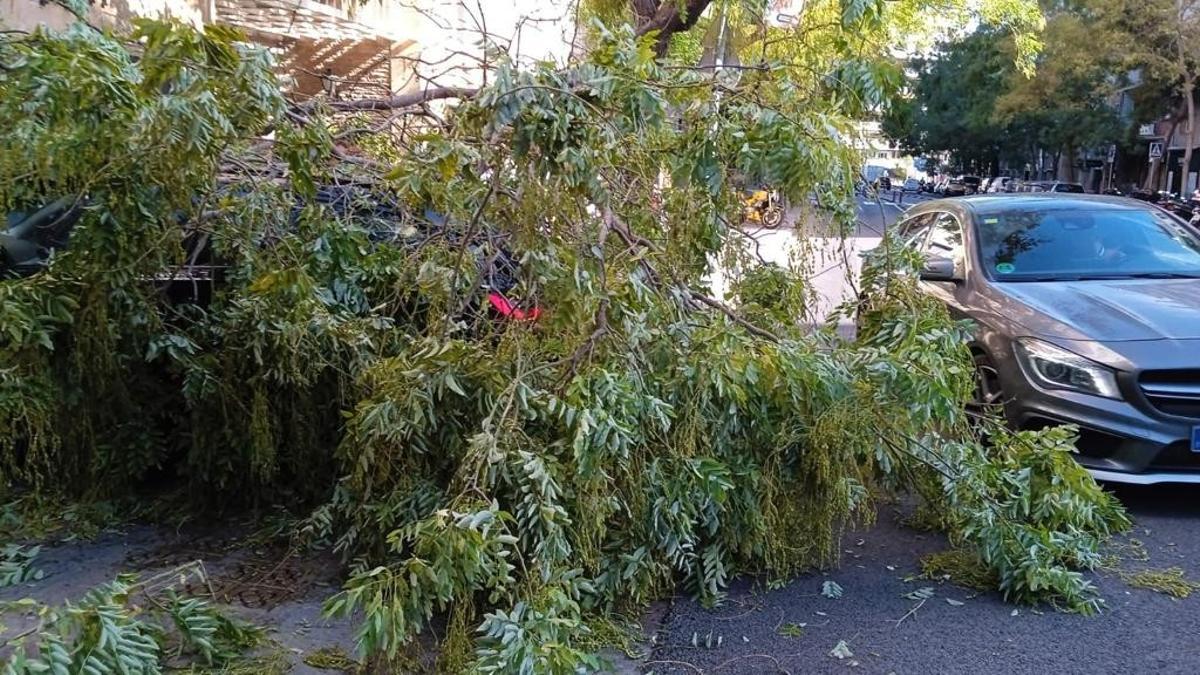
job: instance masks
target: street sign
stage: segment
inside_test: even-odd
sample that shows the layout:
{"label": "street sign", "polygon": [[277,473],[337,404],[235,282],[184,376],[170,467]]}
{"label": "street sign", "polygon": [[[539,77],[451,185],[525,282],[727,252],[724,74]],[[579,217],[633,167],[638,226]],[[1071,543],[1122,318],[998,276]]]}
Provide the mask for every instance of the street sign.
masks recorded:
{"label": "street sign", "polygon": [[1163,142],[1154,142],[1149,144],[1149,159],[1160,159],[1163,155]]}
{"label": "street sign", "polygon": [[1111,164],[1115,161],[1117,149],[1117,147],[1115,144],[1111,144],[1108,149],[1107,156],[1107,162]]}
{"label": "street sign", "polygon": [[1139,126],[1139,136],[1146,137],[1152,137],[1156,135],[1156,126],[1153,122],[1149,124],[1143,124]]}

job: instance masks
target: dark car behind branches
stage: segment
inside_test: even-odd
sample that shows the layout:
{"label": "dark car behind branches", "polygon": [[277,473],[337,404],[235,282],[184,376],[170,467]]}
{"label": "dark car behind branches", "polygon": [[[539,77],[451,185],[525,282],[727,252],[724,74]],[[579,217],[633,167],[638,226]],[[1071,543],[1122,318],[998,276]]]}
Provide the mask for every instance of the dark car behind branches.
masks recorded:
{"label": "dark car behind branches", "polygon": [[[470,236],[462,223],[451,223],[444,215],[429,209],[414,209],[402,203],[391,193],[374,185],[317,186],[310,198],[296,199],[289,220],[294,228],[307,208],[319,208],[324,215],[365,233],[373,245],[412,248],[434,239],[461,246],[475,258],[482,292],[463,307],[468,312],[519,320],[536,319],[541,311],[531,300],[514,298],[514,288],[519,284],[517,256],[507,247],[506,236],[495,228],[480,227]],[[69,249],[72,235],[88,205],[87,198],[63,198],[38,207],[6,214],[6,227],[0,230],[0,278],[30,276],[49,266],[52,256]],[[198,220],[177,216],[181,236],[180,264],[146,280],[172,302],[207,304],[223,281],[228,265],[214,252],[202,219],[214,215],[201,213]],[[258,243],[262,246],[272,246],[271,236],[263,236]]]}

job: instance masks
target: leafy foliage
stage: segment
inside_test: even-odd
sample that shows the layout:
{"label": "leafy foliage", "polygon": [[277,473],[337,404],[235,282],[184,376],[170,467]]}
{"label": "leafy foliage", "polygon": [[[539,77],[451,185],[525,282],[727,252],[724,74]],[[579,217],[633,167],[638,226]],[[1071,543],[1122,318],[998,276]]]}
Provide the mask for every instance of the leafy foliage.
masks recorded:
{"label": "leafy foliage", "polygon": [[133,577],[125,576],[89,591],[79,602],[68,602],[59,608],[23,601],[24,608],[37,616],[37,628],[16,639],[3,670],[6,675],[22,675],[40,673],[102,673],[155,674],[164,672],[168,650],[174,648],[176,653],[193,652],[207,665],[224,665],[258,642],[260,634],[256,629],[225,616],[201,599],[171,595],[166,607],[157,603],[145,608],[137,606],[135,599],[142,589]]}
{"label": "leafy foliage", "polygon": [[[864,316],[865,340],[869,345],[888,344],[890,349],[912,349],[921,351],[898,355],[923,373],[945,373],[945,379],[912,376],[908,373],[886,373],[894,385],[910,391],[915,400],[959,403],[956,407],[930,406],[925,413],[939,425],[905,433],[908,450],[923,466],[924,480],[916,483],[929,508],[939,512],[953,539],[978,554],[981,561],[995,574],[1006,597],[1020,602],[1056,601],[1073,611],[1092,613],[1101,607],[1093,586],[1077,569],[1095,569],[1101,562],[1100,547],[1111,533],[1127,529],[1131,524],[1117,500],[1097,486],[1086,471],[1073,460],[1075,431],[1069,427],[1056,427],[1039,432],[1006,430],[998,420],[982,419],[983,439],[972,429],[981,423],[968,421],[963,406],[968,399],[970,382],[961,375],[971,371],[964,326],[950,324],[942,309],[914,288],[919,261],[891,240],[876,253],[863,278],[869,294],[880,298],[879,291],[886,287],[885,304],[899,303],[907,312],[871,305]],[[914,325],[912,317],[928,323],[941,313],[940,328],[935,324]],[[939,387],[931,392],[914,389],[932,384]],[[890,460],[880,463],[884,469],[893,465]]]}
{"label": "leafy foliage", "polygon": [[926,555],[921,559],[922,577],[930,579],[942,579],[961,586],[981,591],[988,591],[997,587],[997,578],[990,568],[979,557],[974,551],[962,549],[951,549]]}
{"label": "leafy foliage", "polygon": [[997,111],[998,101],[1015,81],[1024,79],[1013,64],[1010,38],[986,27],[964,39],[941,45],[940,51],[932,57],[920,59],[913,64],[916,76],[912,84],[912,97],[899,101],[886,112],[883,121],[883,130],[913,154],[950,153],[953,163],[966,169],[983,172],[994,170],[1001,160],[1022,161],[1036,151],[1041,138],[1036,134],[1016,134],[1019,121],[1004,119]]}
{"label": "leafy foliage", "polygon": [[1175,598],[1186,598],[1192,593],[1200,589],[1200,583],[1186,578],[1184,571],[1176,566],[1161,570],[1144,569],[1133,572],[1122,574],[1122,578],[1131,586],[1137,588],[1144,588],[1169,595]]}
{"label": "leafy foliage", "polygon": [[33,562],[40,552],[40,546],[27,547],[15,544],[10,544],[0,549],[0,588],[17,585],[31,581],[39,580],[44,576],[44,572],[34,566]]}
{"label": "leafy foliage", "polygon": [[210,665],[228,663],[261,641],[261,632],[248,624],[232,619],[218,610],[209,602],[200,598],[182,596],[169,592],[167,612],[179,636],[179,652],[193,651],[204,665]]}
{"label": "leafy foliage", "polygon": [[[310,106],[283,113],[263,56],[242,51],[223,30],[199,36],[179,24],[143,23],[138,59],[115,37],[83,30],[1,38],[0,123],[21,119],[11,153],[0,154],[0,202],[10,209],[34,208],[67,195],[85,205],[68,247],[34,277],[0,281],[0,298],[14,297],[29,325],[0,342],[0,367],[38,385],[37,406],[3,398],[1,427],[17,434],[0,452],[3,477],[47,490],[118,492],[172,470],[199,500],[229,504],[263,501],[313,509],[301,534],[331,545],[354,563],[344,589],[326,608],[335,615],[362,615],[358,643],[376,659],[396,659],[438,612],[451,616],[448,663],[473,672],[587,671],[600,665],[586,648],[591,618],[638,607],[681,583],[709,603],[719,602],[732,575],[757,572],[777,578],[838,564],[842,528],[870,516],[870,489],[920,488],[1000,572],[1013,598],[1061,597],[1083,608],[1086,591],[1064,566],[1091,563],[1087,548],[1121,516],[1105,495],[1043,448],[994,466],[970,432],[962,411],[972,386],[963,332],[891,268],[863,281],[885,291],[864,310],[866,339],[852,345],[792,320],[761,288],[803,299],[802,281],[791,270],[739,286],[738,296],[764,313],[743,315],[706,294],[713,261],[744,266],[751,257],[737,228],[742,180],[768,182],[796,200],[815,192],[847,228],[858,156],[844,141],[864,101],[833,78],[858,52],[845,39],[818,77],[792,79],[783,64],[730,77],[661,62],[651,38],[600,25],[589,58],[564,69],[496,67],[486,88],[448,113],[447,124],[407,138],[386,164],[336,161],[335,122]],[[58,613],[36,659],[74,658],[83,620],[97,622],[151,673],[161,651],[160,630],[127,610],[127,587],[117,583],[74,612]],[[224,278],[207,303],[176,303],[147,280],[179,272],[193,235],[207,239]],[[198,602],[173,603],[172,624],[194,653],[216,662],[241,637]],[[536,322],[491,319],[481,291],[505,254],[519,260],[509,293],[546,310]],[[1040,473],[1069,479],[1013,484],[1010,462],[1037,461]],[[321,196],[343,182],[363,187],[347,208]],[[1033,537],[1050,543],[1027,554],[1013,547]],[[1086,522],[1079,513],[1088,501],[1107,505]],[[271,126],[274,143],[247,141]],[[96,148],[81,140],[104,133]]]}
{"label": "leafy foliage", "polygon": [[939,45],[931,55],[915,60],[911,97],[890,108],[884,116],[884,131],[910,151],[918,154],[949,153],[957,166],[980,172],[997,170],[1002,161],[1013,167],[1034,162],[1040,149],[1073,158],[1076,151],[1114,142],[1122,136],[1121,121],[1112,106],[1112,95],[1123,85],[1121,41],[1088,6],[1071,4],[1049,8],[1036,61],[1013,60],[1021,48],[1021,37],[990,21],[971,34]]}

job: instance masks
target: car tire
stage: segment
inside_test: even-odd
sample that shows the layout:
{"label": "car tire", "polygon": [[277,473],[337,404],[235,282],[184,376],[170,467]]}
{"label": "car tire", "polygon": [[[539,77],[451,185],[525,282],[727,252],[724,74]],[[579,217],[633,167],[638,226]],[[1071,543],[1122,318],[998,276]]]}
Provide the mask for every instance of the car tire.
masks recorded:
{"label": "car tire", "polygon": [[985,354],[976,352],[973,356],[975,387],[971,402],[968,406],[968,411],[973,417],[988,414],[988,412],[1000,412],[1002,417],[1005,398],[999,375],[999,371],[989,357]]}

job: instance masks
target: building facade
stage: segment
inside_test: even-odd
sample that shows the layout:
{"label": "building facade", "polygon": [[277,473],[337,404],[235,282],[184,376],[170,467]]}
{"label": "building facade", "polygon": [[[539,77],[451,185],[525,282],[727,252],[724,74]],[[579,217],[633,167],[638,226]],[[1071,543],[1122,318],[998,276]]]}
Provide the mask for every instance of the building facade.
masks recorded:
{"label": "building facade", "polygon": [[[469,86],[484,83],[489,54],[505,52],[516,61],[563,60],[569,55],[575,22],[570,0],[510,0],[482,3],[446,0],[372,0],[361,4],[358,0],[93,0],[87,20],[94,25],[126,29],[136,17],[172,18],[197,26],[221,24],[240,28],[250,40],[272,51],[285,89],[295,99],[323,96],[335,99],[382,98],[431,86]],[[0,28],[30,30],[39,25],[62,30],[75,19],[71,13],[58,5],[37,0],[0,0]]]}

